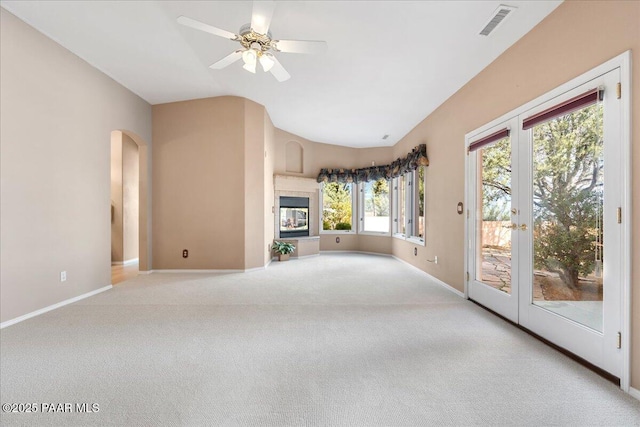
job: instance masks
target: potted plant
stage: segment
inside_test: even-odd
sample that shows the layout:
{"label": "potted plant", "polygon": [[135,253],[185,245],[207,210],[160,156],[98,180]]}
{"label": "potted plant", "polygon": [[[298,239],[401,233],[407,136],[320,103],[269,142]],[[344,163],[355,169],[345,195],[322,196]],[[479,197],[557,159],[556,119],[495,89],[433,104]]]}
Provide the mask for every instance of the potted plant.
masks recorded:
{"label": "potted plant", "polygon": [[295,251],[295,247],[292,243],[281,241],[274,241],[273,248],[274,252],[279,255],[279,261],[287,261],[289,258],[291,253]]}

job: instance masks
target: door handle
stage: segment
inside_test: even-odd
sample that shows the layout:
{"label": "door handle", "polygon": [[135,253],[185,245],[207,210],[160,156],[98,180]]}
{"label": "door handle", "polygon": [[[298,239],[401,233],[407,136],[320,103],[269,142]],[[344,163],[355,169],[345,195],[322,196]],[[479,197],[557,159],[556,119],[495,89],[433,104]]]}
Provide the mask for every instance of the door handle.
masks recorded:
{"label": "door handle", "polygon": [[526,231],[527,229],[527,225],[525,224],[521,224],[520,228],[522,231]]}
{"label": "door handle", "polygon": [[510,229],[514,230],[518,228],[517,224],[513,223],[510,224],[512,225],[504,225],[501,227]]}

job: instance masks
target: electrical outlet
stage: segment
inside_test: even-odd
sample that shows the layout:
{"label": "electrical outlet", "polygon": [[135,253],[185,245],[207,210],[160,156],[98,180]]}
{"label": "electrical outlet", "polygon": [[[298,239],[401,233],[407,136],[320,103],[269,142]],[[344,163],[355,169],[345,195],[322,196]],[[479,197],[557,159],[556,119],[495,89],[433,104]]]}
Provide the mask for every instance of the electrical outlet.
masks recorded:
{"label": "electrical outlet", "polygon": [[186,249],[184,249],[182,254],[183,258],[188,258],[188,250]]}
{"label": "electrical outlet", "polygon": [[65,282],[67,279],[67,275],[66,271],[62,271],[61,273],[60,271],[60,282]]}
{"label": "electrical outlet", "polygon": [[435,264],[438,264],[438,257],[436,256],[435,255],[434,260]]}

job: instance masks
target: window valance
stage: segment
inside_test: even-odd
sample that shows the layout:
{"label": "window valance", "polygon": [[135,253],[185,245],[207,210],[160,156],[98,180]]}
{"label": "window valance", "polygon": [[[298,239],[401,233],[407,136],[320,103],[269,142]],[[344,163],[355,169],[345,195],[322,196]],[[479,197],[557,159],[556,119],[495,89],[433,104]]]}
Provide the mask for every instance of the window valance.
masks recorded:
{"label": "window valance", "polygon": [[373,166],[365,168],[353,169],[336,169],[322,168],[318,176],[317,182],[361,183],[362,182],[376,181],[382,178],[388,179],[395,178],[416,169],[420,166],[429,166],[429,161],[426,152],[426,144],[420,144],[411,151],[407,156],[397,159],[389,165]]}

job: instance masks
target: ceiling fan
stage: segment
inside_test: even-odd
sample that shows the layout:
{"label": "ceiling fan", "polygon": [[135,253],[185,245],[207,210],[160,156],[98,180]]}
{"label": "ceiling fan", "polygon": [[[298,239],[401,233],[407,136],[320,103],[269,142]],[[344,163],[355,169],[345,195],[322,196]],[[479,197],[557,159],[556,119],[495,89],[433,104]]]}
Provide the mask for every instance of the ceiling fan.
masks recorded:
{"label": "ceiling fan", "polygon": [[218,28],[185,16],[178,17],[177,22],[183,25],[238,42],[242,45],[242,48],[235,51],[211,65],[211,69],[221,69],[226,67],[242,58],[244,62],[243,68],[252,73],[256,72],[257,63],[259,62],[265,72],[270,71],[279,82],[286,81],[291,77],[273,54],[277,52],[314,54],[324,52],[327,47],[326,41],[277,40],[272,38],[269,28],[275,5],[275,1],[254,1],[253,6],[251,23],[243,25],[237,34]]}

